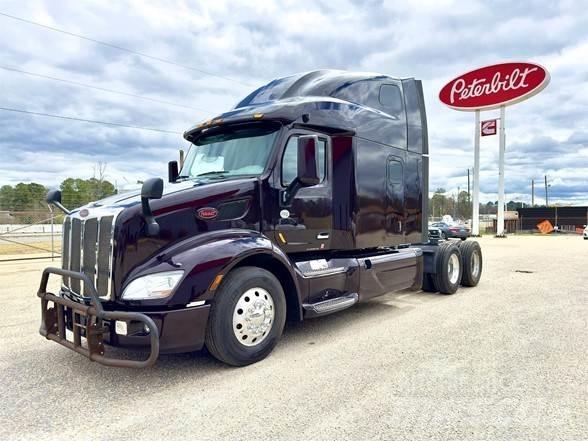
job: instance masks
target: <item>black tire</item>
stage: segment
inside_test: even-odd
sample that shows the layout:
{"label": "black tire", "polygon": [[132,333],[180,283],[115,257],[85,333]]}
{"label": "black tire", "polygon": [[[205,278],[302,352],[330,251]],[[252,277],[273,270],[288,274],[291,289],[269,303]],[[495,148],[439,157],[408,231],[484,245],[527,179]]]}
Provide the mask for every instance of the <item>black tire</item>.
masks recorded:
{"label": "black tire", "polygon": [[435,283],[434,275],[432,274],[424,273],[423,275],[423,279],[422,290],[426,292],[430,292],[435,293],[439,291]]}
{"label": "black tire", "polygon": [[[477,241],[469,241],[461,244],[460,250],[462,255],[462,268],[463,266],[461,284],[464,286],[472,287],[477,285],[481,277],[483,265],[482,254],[481,249]],[[479,267],[477,271],[474,271],[474,267],[477,263]],[[478,261],[474,262],[475,256],[477,254]]]}
{"label": "black tire", "polygon": [[446,233],[444,232],[441,233],[441,238],[444,240],[448,240],[448,237]]}
{"label": "black tire", "polygon": [[[222,282],[213,300],[207,326],[205,341],[206,347],[213,356],[224,363],[235,366],[243,366],[257,362],[267,357],[277,344],[283,332],[286,316],[286,302],[284,292],[280,283],[273,274],[266,270],[256,267],[240,267],[229,272]],[[233,316],[238,302],[246,291],[253,288],[260,288],[268,292],[273,300],[274,318],[268,333],[260,343],[254,346],[245,346],[237,337],[233,328]]]}
{"label": "black tire", "polygon": [[[438,291],[444,294],[454,294],[459,287],[461,281],[463,268],[460,250],[456,243],[452,241],[440,243],[436,263],[436,269],[437,273],[433,275],[434,285],[437,287]],[[453,269],[457,263],[459,267],[458,273],[451,278],[449,273],[450,261],[452,264]],[[457,261],[452,256],[456,255]]]}

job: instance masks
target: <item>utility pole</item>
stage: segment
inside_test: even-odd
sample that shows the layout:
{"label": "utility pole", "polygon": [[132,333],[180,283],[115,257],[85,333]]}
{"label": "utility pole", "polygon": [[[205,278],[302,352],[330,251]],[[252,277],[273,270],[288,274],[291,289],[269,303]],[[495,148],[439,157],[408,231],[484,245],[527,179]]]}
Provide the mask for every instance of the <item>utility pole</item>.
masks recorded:
{"label": "utility pole", "polygon": [[546,207],[550,206],[549,205],[548,196],[548,188],[547,179],[547,175],[545,175],[545,193]]}
{"label": "utility pole", "polygon": [[534,179],[532,179],[531,198],[531,207],[533,207],[535,206],[534,199],[535,194]]}

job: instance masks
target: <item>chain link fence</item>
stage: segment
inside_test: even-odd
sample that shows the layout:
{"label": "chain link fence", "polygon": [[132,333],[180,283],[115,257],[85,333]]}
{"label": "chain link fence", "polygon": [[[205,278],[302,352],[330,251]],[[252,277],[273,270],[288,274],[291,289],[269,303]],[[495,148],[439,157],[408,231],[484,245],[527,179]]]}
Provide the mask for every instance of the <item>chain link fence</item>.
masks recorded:
{"label": "chain link fence", "polygon": [[0,262],[5,261],[28,260],[32,259],[49,258],[55,259],[60,257],[61,249],[61,231],[63,219],[63,214],[53,212],[48,209],[46,210],[11,211],[0,211]]}

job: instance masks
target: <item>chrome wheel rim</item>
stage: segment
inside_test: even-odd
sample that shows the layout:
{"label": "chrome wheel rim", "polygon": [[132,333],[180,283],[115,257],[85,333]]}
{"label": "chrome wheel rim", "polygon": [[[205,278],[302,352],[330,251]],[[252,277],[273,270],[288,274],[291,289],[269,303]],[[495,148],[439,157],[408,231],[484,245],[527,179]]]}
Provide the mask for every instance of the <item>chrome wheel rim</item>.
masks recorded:
{"label": "chrome wheel rim", "polygon": [[481,261],[479,253],[475,250],[472,254],[471,259],[470,266],[471,264],[471,273],[473,278],[477,278],[480,273],[481,268]]}
{"label": "chrome wheel rim", "polygon": [[233,327],[234,335],[241,344],[249,347],[258,345],[268,337],[274,322],[275,310],[273,299],[268,291],[260,287],[256,287],[246,290],[240,297],[235,306],[233,317]]}
{"label": "chrome wheel rim", "polygon": [[460,263],[458,255],[456,253],[452,253],[449,259],[448,266],[448,277],[451,284],[456,284],[458,281],[460,270]]}

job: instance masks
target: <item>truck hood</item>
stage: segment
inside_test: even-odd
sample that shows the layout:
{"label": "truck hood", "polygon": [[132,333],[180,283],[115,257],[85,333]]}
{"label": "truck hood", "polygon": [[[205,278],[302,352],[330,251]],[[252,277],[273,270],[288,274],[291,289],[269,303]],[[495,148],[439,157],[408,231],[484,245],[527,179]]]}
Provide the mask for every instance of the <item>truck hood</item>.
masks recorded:
{"label": "truck hood", "polygon": [[[126,208],[140,203],[141,197],[140,199],[141,189],[130,191],[110,196],[97,201],[91,202],[86,205],[73,210],[72,209],[72,214],[84,208],[88,209],[101,207]],[[172,194],[200,187],[210,186],[227,182],[232,182],[232,180],[226,181],[211,181],[207,182],[190,180],[174,183],[164,183],[163,198]]]}
{"label": "truck hood", "polygon": [[[200,234],[214,231],[232,229],[242,229],[260,231],[260,181],[256,178],[241,178],[219,181],[187,181],[165,185],[163,198],[150,201],[150,205],[161,230],[157,236],[148,236],[142,210],[139,191],[113,196],[87,206],[89,212],[113,209],[118,212],[116,220],[113,263],[115,292],[120,293],[126,278],[137,266],[147,267],[158,263],[156,256],[171,246]],[[202,212],[213,213],[205,216]]]}

